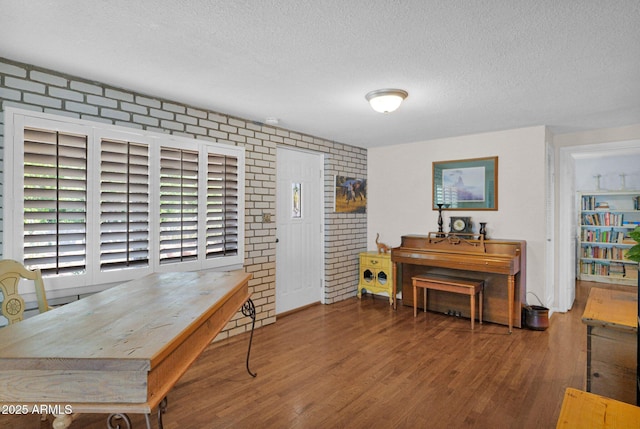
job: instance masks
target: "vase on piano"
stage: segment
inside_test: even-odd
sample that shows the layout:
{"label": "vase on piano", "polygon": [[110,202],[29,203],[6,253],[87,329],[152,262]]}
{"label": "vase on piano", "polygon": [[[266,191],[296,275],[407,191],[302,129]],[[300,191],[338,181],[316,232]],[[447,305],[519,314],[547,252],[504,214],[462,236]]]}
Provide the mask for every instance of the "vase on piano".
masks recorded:
{"label": "vase on piano", "polygon": [[442,214],[443,206],[445,209],[448,208],[449,204],[439,203],[437,203],[438,211],[438,233],[437,237],[445,237],[445,235],[443,229],[443,221]]}
{"label": "vase on piano", "polygon": [[479,222],[480,226],[479,233],[482,238],[486,240],[487,239],[486,232],[486,226],[487,222]]}

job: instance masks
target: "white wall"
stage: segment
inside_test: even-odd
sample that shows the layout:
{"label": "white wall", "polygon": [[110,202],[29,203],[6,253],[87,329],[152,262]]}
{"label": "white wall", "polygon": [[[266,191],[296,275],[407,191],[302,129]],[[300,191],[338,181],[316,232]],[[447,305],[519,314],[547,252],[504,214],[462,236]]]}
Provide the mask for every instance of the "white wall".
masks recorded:
{"label": "white wall", "polygon": [[[527,289],[540,297],[544,296],[545,262],[545,126],[527,128],[449,138],[369,149],[368,157],[368,248],[374,250],[376,233],[380,233],[380,241],[392,246],[399,246],[402,234],[426,234],[431,231],[437,231],[437,211],[431,210],[432,188],[432,162],[494,156],[498,156],[498,211],[454,211],[444,212],[444,228],[448,231],[449,216],[470,216],[476,232],[480,221],[487,222],[487,235],[491,238],[527,240]],[[529,297],[529,303],[538,303]]]}
{"label": "white wall", "polygon": [[624,189],[629,190],[640,190],[640,147],[635,152],[627,150],[620,151],[610,150],[608,155],[576,157],[575,166],[576,186],[576,190],[581,191],[591,191],[598,190],[597,187],[598,182],[594,176],[600,175],[599,182],[600,190],[611,190],[616,191],[622,189],[622,179],[619,175],[624,174]]}

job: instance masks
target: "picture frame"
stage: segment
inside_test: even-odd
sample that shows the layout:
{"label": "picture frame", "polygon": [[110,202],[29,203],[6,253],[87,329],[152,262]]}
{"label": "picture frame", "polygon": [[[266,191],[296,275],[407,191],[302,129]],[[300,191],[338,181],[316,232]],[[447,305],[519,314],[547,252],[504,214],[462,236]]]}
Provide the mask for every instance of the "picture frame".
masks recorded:
{"label": "picture frame", "polygon": [[334,198],[334,211],[337,213],[366,213],[367,197],[367,179],[363,178],[349,177],[347,176],[335,175]]}
{"label": "picture frame", "polygon": [[498,210],[498,156],[491,157],[432,162],[432,210],[438,210],[440,205],[442,209],[451,210]]}

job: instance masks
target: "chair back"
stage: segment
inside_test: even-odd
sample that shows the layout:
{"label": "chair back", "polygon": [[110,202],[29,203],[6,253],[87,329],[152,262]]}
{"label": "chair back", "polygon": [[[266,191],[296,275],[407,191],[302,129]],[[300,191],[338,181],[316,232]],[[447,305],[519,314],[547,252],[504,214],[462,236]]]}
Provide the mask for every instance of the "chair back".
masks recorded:
{"label": "chair back", "polygon": [[34,270],[30,270],[26,268],[20,263],[14,260],[6,259],[0,261],[0,290],[3,296],[0,311],[3,316],[8,319],[8,323],[12,324],[22,320],[24,316],[25,304],[24,300],[18,291],[18,286],[22,278],[34,281],[38,305],[40,313],[46,312],[49,308],[46,297],[41,271],[38,269]]}

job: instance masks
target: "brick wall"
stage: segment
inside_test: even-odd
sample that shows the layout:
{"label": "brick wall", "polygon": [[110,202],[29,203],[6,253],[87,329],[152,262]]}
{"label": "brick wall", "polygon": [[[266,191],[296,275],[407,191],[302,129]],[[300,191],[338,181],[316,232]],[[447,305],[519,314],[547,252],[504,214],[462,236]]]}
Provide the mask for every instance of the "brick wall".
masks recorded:
{"label": "brick wall", "polygon": [[[0,58],[0,113],[8,106],[106,123],[245,147],[246,153],[245,270],[253,274],[250,287],[257,312],[257,327],[275,322],[275,222],[262,223],[262,213],[269,213],[275,219],[276,207],[276,147],[280,145],[311,150],[325,155],[325,303],[331,303],[355,296],[358,279],[358,253],[366,249],[366,214],[338,214],[333,212],[333,186],[335,175],[366,178],[367,166],[367,151],[363,149],[284,129],[235,117],[125,89],[117,88],[76,77]],[[222,338],[244,332],[250,328],[250,320],[238,313],[218,338]],[[4,162],[4,113],[0,117],[0,157]]]}

